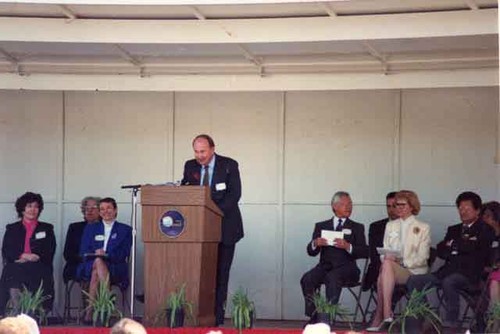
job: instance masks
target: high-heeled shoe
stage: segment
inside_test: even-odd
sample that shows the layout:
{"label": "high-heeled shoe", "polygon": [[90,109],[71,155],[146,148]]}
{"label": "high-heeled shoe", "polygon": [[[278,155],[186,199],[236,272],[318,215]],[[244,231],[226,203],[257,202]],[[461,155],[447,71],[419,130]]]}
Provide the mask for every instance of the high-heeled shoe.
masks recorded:
{"label": "high-heeled shoe", "polygon": [[384,321],[383,321],[377,326],[371,326],[367,328],[366,329],[367,332],[378,332],[382,331],[382,329],[384,325]]}
{"label": "high-heeled shoe", "polygon": [[366,331],[369,332],[378,332],[385,331],[389,328],[390,324],[394,321],[393,317],[389,317],[385,319],[378,325],[380,326],[373,326],[366,328]]}

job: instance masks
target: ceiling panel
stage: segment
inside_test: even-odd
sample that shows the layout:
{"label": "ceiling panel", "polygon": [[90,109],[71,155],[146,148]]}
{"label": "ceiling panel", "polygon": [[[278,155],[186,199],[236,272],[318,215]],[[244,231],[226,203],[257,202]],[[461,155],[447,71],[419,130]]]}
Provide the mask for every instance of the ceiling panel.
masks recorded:
{"label": "ceiling panel", "polygon": [[[35,73],[75,73],[82,74],[105,73],[115,74],[132,73],[148,74],[245,73],[266,74],[281,73],[383,72],[498,67],[498,35],[489,23],[489,34],[483,30],[463,33],[464,36],[456,36],[455,24],[448,28],[447,34],[432,34],[449,37],[429,37],[425,29],[418,31],[422,34],[415,38],[401,38],[391,34],[364,40],[366,29],[351,22],[372,21],[382,17],[369,15],[385,14],[399,23],[408,21],[402,18],[420,17],[428,12],[450,12],[442,14],[460,14],[457,24],[464,28],[462,16],[469,17],[473,13],[490,13],[496,24],[496,11],[484,8],[497,8],[497,0],[476,0],[469,2],[462,0],[413,0],[295,1],[290,2],[241,4],[207,4],[201,0],[197,5],[191,0],[188,5],[126,5],[92,4],[67,4],[63,6],[54,4],[0,3],[0,17],[27,17],[18,20],[26,26],[34,22],[36,28],[18,41],[0,41],[0,72]],[[300,26],[293,26],[288,19],[276,19],[282,23],[270,26],[283,33],[283,38],[303,33],[306,41],[295,42],[302,39],[272,39],[266,33],[273,30],[267,28],[260,19],[271,18],[304,18],[317,17],[303,20],[309,22],[313,20],[329,33],[328,38],[303,32]],[[83,25],[85,29],[73,31],[71,43],[53,42],[40,42],[41,37],[32,38],[36,42],[22,42],[38,32],[41,21],[57,21],[59,29]],[[129,19],[137,25],[125,32],[132,35],[136,33],[140,36],[134,44],[95,43],[100,39],[90,39],[88,44],[80,42],[84,36],[107,36],[113,28],[121,24],[113,19]],[[140,43],[156,32],[144,27],[150,22],[157,23],[162,27],[171,22],[174,26],[167,26],[168,32],[180,37],[180,43],[163,43],[168,36],[157,27],[158,43]],[[198,43],[186,42],[189,34],[199,36],[213,27],[219,33],[230,39],[206,43],[210,36]],[[250,32],[256,36],[256,27],[260,27],[265,36],[262,43],[237,43],[230,38]],[[332,30],[328,24],[341,21],[329,16],[340,15],[346,24],[344,29]],[[362,38],[350,37],[343,40],[337,37],[344,31],[362,32]],[[423,21],[423,26],[432,32],[441,27],[443,22],[435,20],[439,25],[434,29],[429,27],[428,21]],[[230,21],[249,25],[249,30],[242,26],[230,27]],[[65,18],[65,20],[46,20],[42,18]],[[189,32],[185,22],[193,22]],[[476,27],[485,21],[481,15]],[[97,30],[89,34],[89,26]],[[390,13],[411,13],[406,16]],[[375,23],[374,30],[382,25]],[[70,30],[51,29],[57,32]],[[250,37],[244,41],[255,42]],[[129,35],[120,32],[120,37]],[[70,26],[75,19],[78,23]],[[42,19],[32,20],[34,16]]]}
{"label": "ceiling panel", "polygon": [[[98,5],[66,4],[66,8],[78,17],[85,18],[158,19],[192,19],[196,17],[193,9],[209,19],[275,18],[284,17],[298,17],[325,16],[329,15],[324,5],[329,7],[331,11],[339,15],[355,15],[401,13],[456,10],[464,10],[471,9],[464,0],[441,0],[437,1],[421,0],[407,0],[403,1],[389,0],[357,0],[355,1],[308,1],[288,3],[281,2],[273,4],[268,3],[246,4],[231,4],[231,0],[225,5],[206,5],[206,2],[201,1],[197,4],[193,1],[188,1],[186,6],[178,5]],[[60,5],[54,4],[8,3],[0,3],[0,16],[53,17],[65,17]],[[473,0],[478,8],[497,8],[497,0]]]}

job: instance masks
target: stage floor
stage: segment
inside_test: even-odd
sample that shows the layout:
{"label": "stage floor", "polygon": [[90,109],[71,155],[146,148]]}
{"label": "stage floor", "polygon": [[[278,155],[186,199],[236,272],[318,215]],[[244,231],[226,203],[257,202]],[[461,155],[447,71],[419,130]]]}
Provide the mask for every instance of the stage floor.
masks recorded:
{"label": "stage floor", "polygon": [[[242,333],[255,334],[266,334],[279,333],[283,334],[287,333],[294,334],[300,334],[305,323],[304,321],[289,321],[267,320],[257,320],[253,329],[249,330],[243,330]],[[175,334],[206,334],[211,330],[220,331],[224,334],[238,334],[239,331],[231,327],[231,323],[228,319],[223,327],[215,328],[179,328],[175,329],[163,328],[147,328],[148,334],[166,334],[170,333]],[[41,334],[109,334],[109,329],[105,328],[95,328],[87,326],[85,327],[76,325],[73,327],[69,326],[65,327],[58,326],[50,327],[41,327]],[[350,327],[340,324],[331,330],[340,334],[350,332]],[[356,328],[357,331],[364,332],[362,328]]]}

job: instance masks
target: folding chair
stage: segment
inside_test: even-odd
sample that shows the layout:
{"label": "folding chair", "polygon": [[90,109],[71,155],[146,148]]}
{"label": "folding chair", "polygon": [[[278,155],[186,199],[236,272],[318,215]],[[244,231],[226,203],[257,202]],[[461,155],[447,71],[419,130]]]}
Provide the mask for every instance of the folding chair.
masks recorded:
{"label": "folding chair", "polygon": [[[366,316],[365,311],[361,303],[361,296],[363,292],[362,288],[366,274],[369,262],[369,257],[364,257],[357,260],[364,260],[363,270],[360,275],[360,279],[355,282],[347,282],[342,288],[346,288],[349,293],[354,299],[356,303],[355,312],[348,315],[353,316],[353,322],[356,323],[357,316],[359,311],[361,314],[362,319],[361,320],[362,325],[366,325]],[[355,291],[356,287],[358,290],[357,292]]]}
{"label": "folding chair", "polygon": [[67,282],[65,282],[65,299],[63,315],[63,323],[66,324],[72,319],[71,315],[71,311],[73,310],[77,310],[77,314],[76,319],[78,324],[80,324],[80,315],[82,307],[81,303],[81,299],[78,306],[76,306],[72,305],[71,294],[72,291],[74,286],[77,285],[81,290],[80,283],[76,280],[71,279]]}

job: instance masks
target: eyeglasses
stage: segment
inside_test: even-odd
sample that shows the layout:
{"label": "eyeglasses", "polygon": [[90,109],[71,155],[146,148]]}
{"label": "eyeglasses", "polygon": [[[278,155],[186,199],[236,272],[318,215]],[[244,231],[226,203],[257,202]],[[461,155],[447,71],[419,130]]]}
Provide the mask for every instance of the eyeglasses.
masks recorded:
{"label": "eyeglasses", "polygon": [[409,204],[404,202],[399,202],[395,204],[397,205],[395,206],[399,207],[403,207]]}
{"label": "eyeglasses", "polygon": [[86,211],[90,211],[96,209],[98,209],[98,206],[84,206],[86,207],[82,207],[82,210]]}
{"label": "eyeglasses", "polygon": [[387,208],[396,208],[396,204],[391,204],[393,205],[386,205]]}

